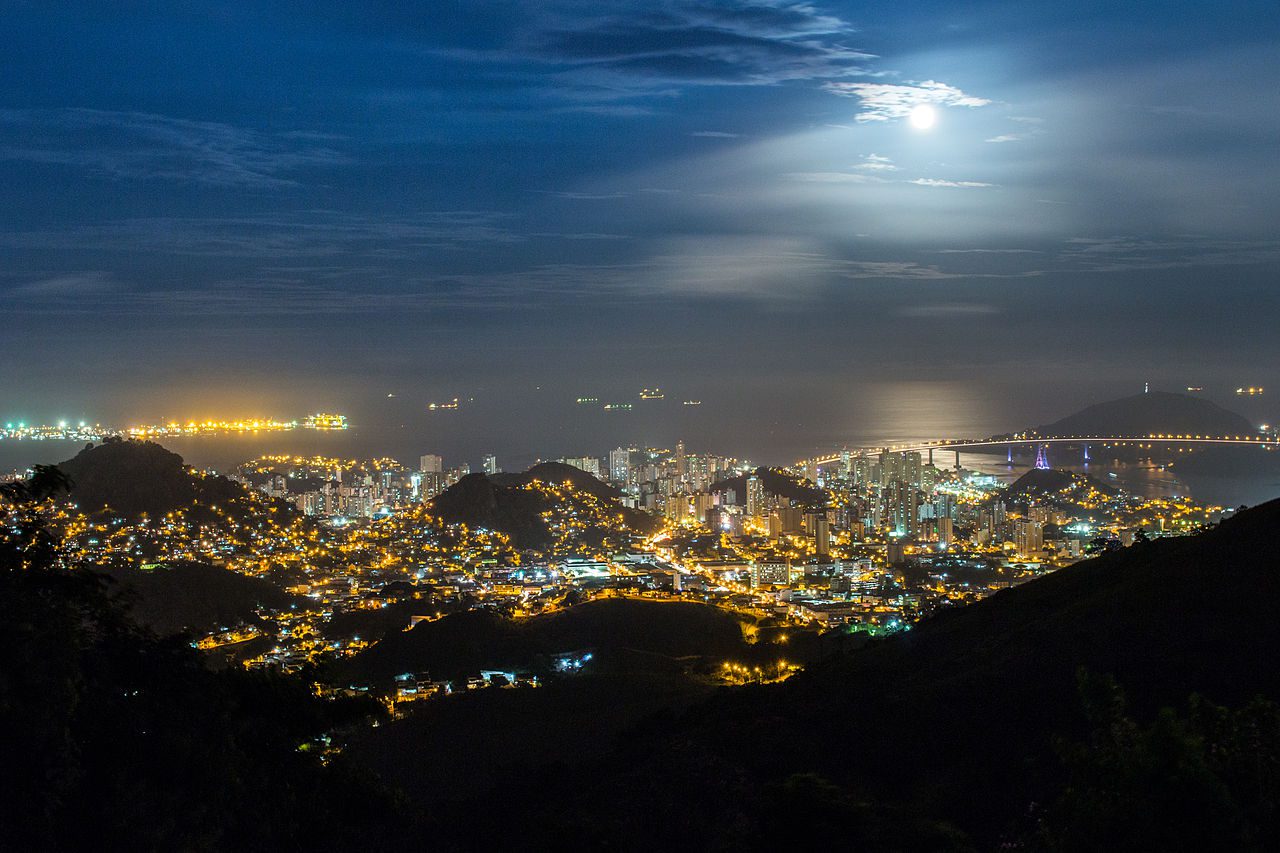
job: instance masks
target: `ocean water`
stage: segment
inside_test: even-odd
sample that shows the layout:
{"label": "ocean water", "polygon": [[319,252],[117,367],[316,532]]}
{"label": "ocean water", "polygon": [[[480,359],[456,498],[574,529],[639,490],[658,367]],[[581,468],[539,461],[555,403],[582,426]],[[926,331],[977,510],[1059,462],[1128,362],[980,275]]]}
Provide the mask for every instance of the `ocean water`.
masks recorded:
{"label": "ocean water", "polygon": [[[875,447],[909,441],[988,436],[1049,422],[1105,395],[1080,391],[1075,395],[1011,394],[1008,389],[966,381],[864,382],[854,385],[772,383],[766,379],[757,388],[732,394],[709,385],[698,392],[669,393],[661,400],[639,400],[637,394],[594,394],[592,389],[540,388],[485,392],[459,398],[459,409],[429,411],[423,401],[373,395],[347,412],[353,428],[333,432],[305,430],[159,439],[194,466],[225,470],[256,456],[281,453],[351,457],[389,456],[413,467],[424,453],[441,454],[449,468],[467,462],[477,471],[485,453],[496,453],[501,468],[519,471],[540,460],[583,455],[603,456],[613,447],[635,445],[672,448],[682,439],[690,452],[710,452],[777,466],[845,447]],[[1254,504],[1280,495],[1280,484],[1262,477],[1200,478],[1188,484],[1173,471],[1152,466],[1093,464],[1088,472],[1148,496],[1186,495],[1222,505]],[[82,449],[83,442],[0,440],[0,472],[63,461]],[[1034,461],[1025,453],[1009,468],[1003,455],[962,454],[964,466],[1014,479]],[[298,412],[221,412],[225,416],[301,416]],[[1054,466],[1086,471],[1080,459],[1050,458]],[[605,402],[630,402],[631,410],[605,411]],[[940,453],[934,461],[944,468],[955,462],[952,453]],[[576,404],[577,395],[599,396],[599,403]],[[695,397],[702,405],[683,404]]]}

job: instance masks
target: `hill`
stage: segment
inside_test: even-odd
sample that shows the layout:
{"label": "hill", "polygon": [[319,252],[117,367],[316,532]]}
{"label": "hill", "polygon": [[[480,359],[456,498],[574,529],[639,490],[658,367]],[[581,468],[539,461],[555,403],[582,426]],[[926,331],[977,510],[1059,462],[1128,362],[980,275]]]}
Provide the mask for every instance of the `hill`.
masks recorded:
{"label": "hill", "polygon": [[199,474],[186,466],[181,456],[150,441],[109,439],[97,445],[89,444],[74,457],[58,464],[58,468],[71,480],[70,496],[85,513],[109,508],[124,517],[135,518],[144,514],[154,517],[200,504],[220,507],[234,515],[250,513],[263,501],[240,484],[222,477]]}
{"label": "hill", "polygon": [[705,697],[715,688],[671,673],[629,673],[580,676],[533,690],[481,690],[423,703],[410,716],[355,735],[346,753],[419,802],[432,803],[448,814],[454,803],[489,802],[495,785],[530,785],[534,779],[548,781],[547,768],[580,769],[618,746],[621,735],[652,714],[672,716]]}
{"label": "hill", "polygon": [[617,491],[579,469],[556,463],[543,463],[522,474],[501,474],[490,476],[479,473],[467,475],[431,501],[429,510],[446,522],[483,528],[508,534],[516,548],[545,549],[554,546],[598,545],[609,539],[625,539],[630,531],[643,533],[653,529],[655,522],[648,514],[622,506]]}
{"label": "hill", "polygon": [[337,662],[327,676],[332,683],[385,684],[402,672],[429,672],[433,678],[457,679],[485,669],[508,667],[523,670],[546,671],[550,655],[592,647],[599,669],[630,668],[629,654],[634,653],[668,659],[696,656],[719,661],[745,650],[741,620],[713,606],[687,602],[650,601],[631,599],[604,599],[527,619],[510,619],[488,611],[471,611],[420,624],[411,631],[390,633],[372,647],[353,657]]}
{"label": "hill", "polygon": [[1106,435],[1123,436],[1143,436],[1154,433],[1217,435],[1245,435],[1253,433],[1254,427],[1248,420],[1203,398],[1174,393],[1153,391],[1093,405],[1052,423],[1034,428],[1033,432],[1046,436]]}
{"label": "hill", "polygon": [[545,483],[570,484],[575,490],[589,494],[603,500],[614,500],[622,497],[619,491],[579,468],[564,463],[554,462],[546,462],[535,465],[522,473],[501,473],[492,475],[490,479],[496,484],[502,486],[522,486],[535,481],[540,481]]}
{"label": "hill", "polygon": [[[591,766],[562,772],[554,789],[596,791],[591,801],[547,819],[549,803],[534,796],[516,815],[529,832],[576,832],[616,846],[685,845],[763,847],[780,807],[826,841],[862,837],[870,848],[909,849],[899,830],[921,833],[917,849],[994,848],[1021,824],[1031,808],[1101,785],[1136,785],[1130,796],[1096,801],[1093,811],[1126,816],[1120,825],[1164,826],[1163,833],[1187,832],[1180,849],[1200,848],[1207,832],[1245,838],[1217,809],[1215,797],[1262,796],[1252,832],[1279,832],[1265,805],[1280,791],[1212,775],[1203,739],[1171,733],[1136,739],[1162,707],[1185,706],[1191,693],[1237,708],[1258,695],[1280,700],[1280,669],[1262,664],[1280,654],[1280,572],[1272,545],[1280,517],[1280,501],[1272,501],[1195,537],[1159,540],[1090,560],[920,624],[916,629],[817,665],[780,685],[719,692],[678,719],[655,720],[634,730],[614,753]],[[1132,777],[1113,764],[1068,790],[1061,744],[1106,737],[1132,730],[1134,739],[1117,741],[1122,760],[1201,761],[1202,785],[1236,786],[1191,797],[1164,786],[1173,769]],[[1089,717],[1120,720],[1117,702],[1107,694],[1089,710],[1078,681],[1081,672],[1113,677],[1127,695],[1133,720],[1091,730]],[[1280,715],[1261,707],[1255,715],[1254,761],[1280,762],[1280,742],[1271,735]],[[1203,727],[1218,718],[1223,744],[1241,742],[1224,710],[1178,725]],[[1157,786],[1163,801],[1136,799]]]}
{"label": "hill", "polygon": [[[669,719],[716,689],[708,674],[728,660],[753,665],[773,664],[783,653],[791,660],[805,660],[830,651],[831,645],[813,632],[757,628],[755,621],[700,603],[607,598],[523,621],[477,612],[461,614],[390,636],[351,660],[339,662],[327,676],[330,682],[387,684],[395,673],[429,671],[432,678],[456,678],[486,668],[511,668],[542,673],[545,686],[535,690],[485,690],[423,702],[408,717],[357,736],[346,753],[413,796],[450,814],[453,808],[491,802],[494,789],[527,788],[530,778],[545,779],[549,767],[580,772],[610,752],[633,726],[652,716]],[[589,649],[593,659],[579,675],[547,678],[549,654]],[[513,803],[529,795],[513,789]]]}
{"label": "hill", "polygon": [[1093,489],[1106,494],[1114,494],[1116,489],[1088,475],[1082,475],[1059,469],[1031,469],[1000,492],[1001,499],[1007,502],[1023,502],[1030,498],[1043,498],[1052,496],[1067,497],[1072,491]]}
{"label": "hill", "polygon": [[130,567],[105,572],[117,582],[133,618],[162,636],[182,632],[198,635],[219,629],[257,621],[255,612],[262,608],[276,610],[286,608],[294,598],[266,581],[241,575],[229,570],[197,562],[183,562],[161,565],[146,571]]}
{"label": "hill", "polygon": [[[6,617],[0,621],[0,814],[5,850],[147,850],[400,849],[410,837],[396,800],[339,761],[324,762],[321,752],[330,734],[379,712],[373,702],[320,699],[305,681],[229,667],[214,673],[182,639],[159,639],[134,625],[99,574],[58,564],[54,550],[29,547],[47,533],[37,513],[0,526],[0,596]],[[1,497],[22,504],[48,497],[48,469],[38,471],[32,483],[0,485]]]}
{"label": "hill", "polygon": [[[817,506],[825,504],[827,497],[825,492],[780,469],[764,467],[755,469],[754,475],[758,477],[765,492],[776,497],[788,499],[805,506]],[[732,490],[739,505],[745,505],[747,500],[746,494],[748,475],[744,474],[716,482],[709,488],[713,492],[724,492]]]}

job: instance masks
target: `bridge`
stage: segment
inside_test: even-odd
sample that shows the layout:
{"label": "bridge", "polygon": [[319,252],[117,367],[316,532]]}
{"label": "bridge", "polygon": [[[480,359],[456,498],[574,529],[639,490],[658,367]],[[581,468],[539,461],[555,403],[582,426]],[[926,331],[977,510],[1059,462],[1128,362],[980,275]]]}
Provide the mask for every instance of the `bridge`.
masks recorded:
{"label": "bridge", "polygon": [[1155,445],[1170,445],[1209,446],[1216,445],[1261,447],[1274,450],[1280,448],[1280,434],[1272,433],[1252,436],[1171,434],[1150,434],[1143,436],[1107,436],[1099,435],[1043,436],[1031,434],[1018,434],[1014,436],[982,439],[949,439],[847,450],[800,461],[796,467],[801,468],[831,464],[840,460],[845,452],[928,452],[931,463],[933,450],[955,451],[959,461],[959,451],[1006,447],[1011,453],[1014,446],[1037,447],[1037,467],[1048,467],[1039,463],[1044,459],[1043,448],[1053,444],[1084,445],[1084,461],[1090,461],[1089,444],[1098,444],[1104,447],[1124,447],[1149,448]]}

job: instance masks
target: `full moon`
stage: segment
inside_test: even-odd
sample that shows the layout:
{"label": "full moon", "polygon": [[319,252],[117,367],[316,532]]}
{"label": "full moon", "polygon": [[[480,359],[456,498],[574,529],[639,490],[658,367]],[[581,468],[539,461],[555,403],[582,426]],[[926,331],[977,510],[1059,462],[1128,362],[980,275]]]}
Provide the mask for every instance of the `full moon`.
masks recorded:
{"label": "full moon", "polygon": [[935,124],[936,118],[936,113],[933,107],[927,104],[919,104],[912,109],[909,115],[909,120],[912,126],[919,130],[926,130],[930,128]]}

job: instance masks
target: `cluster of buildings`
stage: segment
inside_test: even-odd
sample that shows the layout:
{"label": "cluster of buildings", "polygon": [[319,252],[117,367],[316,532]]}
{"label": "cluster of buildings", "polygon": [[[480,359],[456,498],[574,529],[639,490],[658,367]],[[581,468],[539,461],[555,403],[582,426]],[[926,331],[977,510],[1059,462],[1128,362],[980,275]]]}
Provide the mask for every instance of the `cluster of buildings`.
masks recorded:
{"label": "cluster of buildings", "polygon": [[[516,616],[549,612],[595,595],[618,594],[691,599],[806,626],[896,631],[941,607],[971,601],[1078,560],[1094,550],[1128,545],[1141,536],[1187,532],[1215,519],[1215,510],[1186,500],[1143,499],[1064,473],[1049,491],[1014,492],[991,476],[935,466],[918,452],[850,452],[828,465],[789,471],[761,468],[731,457],[689,451],[681,441],[674,449],[617,448],[603,457],[567,457],[560,460],[613,484],[622,496],[617,501],[579,492],[569,484],[527,484],[542,492],[552,539],[540,549],[517,549],[505,532],[439,524],[422,505],[471,471],[467,465],[447,469],[439,455],[423,454],[414,469],[391,459],[350,460],[293,456],[262,457],[239,467],[233,476],[250,487],[247,513],[214,507],[215,517],[182,511],[152,519],[86,518],[65,507],[56,510],[71,560],[91,565],[141,566],[185,559],[213,563],[245,575],[272,578],[306,604],[263,614],[259,626],[227,625],[198,640],[210,648],[233,647],[253,636],[272,645],[254,659],[257,664],[295,668],[326,656],[350,654],[367,645],[367,637],[338,635],[329,628],[339,616],[399,607],[406,623],[483,606]],[[658,530],[639,533],[623,524],[620,505],[644,509],[663,520]],[[291,501],[300,513],[275,512],[271,499]],[[486,474],[500,472],[492,454],[482,462]]]}
{"label": "cluster of buildings", "polygon": [[[255,488],[271,497],[290,501],[304,516],[347,521],[366,520],[391,514],[397,507],[426,502],[471,472],[468,465],[445,470],[441,456],[428,454],[421,457],[418,470],[413,470],[392,459],[357,460],[323,457],[265,456],[243,464],[230,477]],[[486,459],[486,467],[496,473],[496,460],[491,456]]]}

